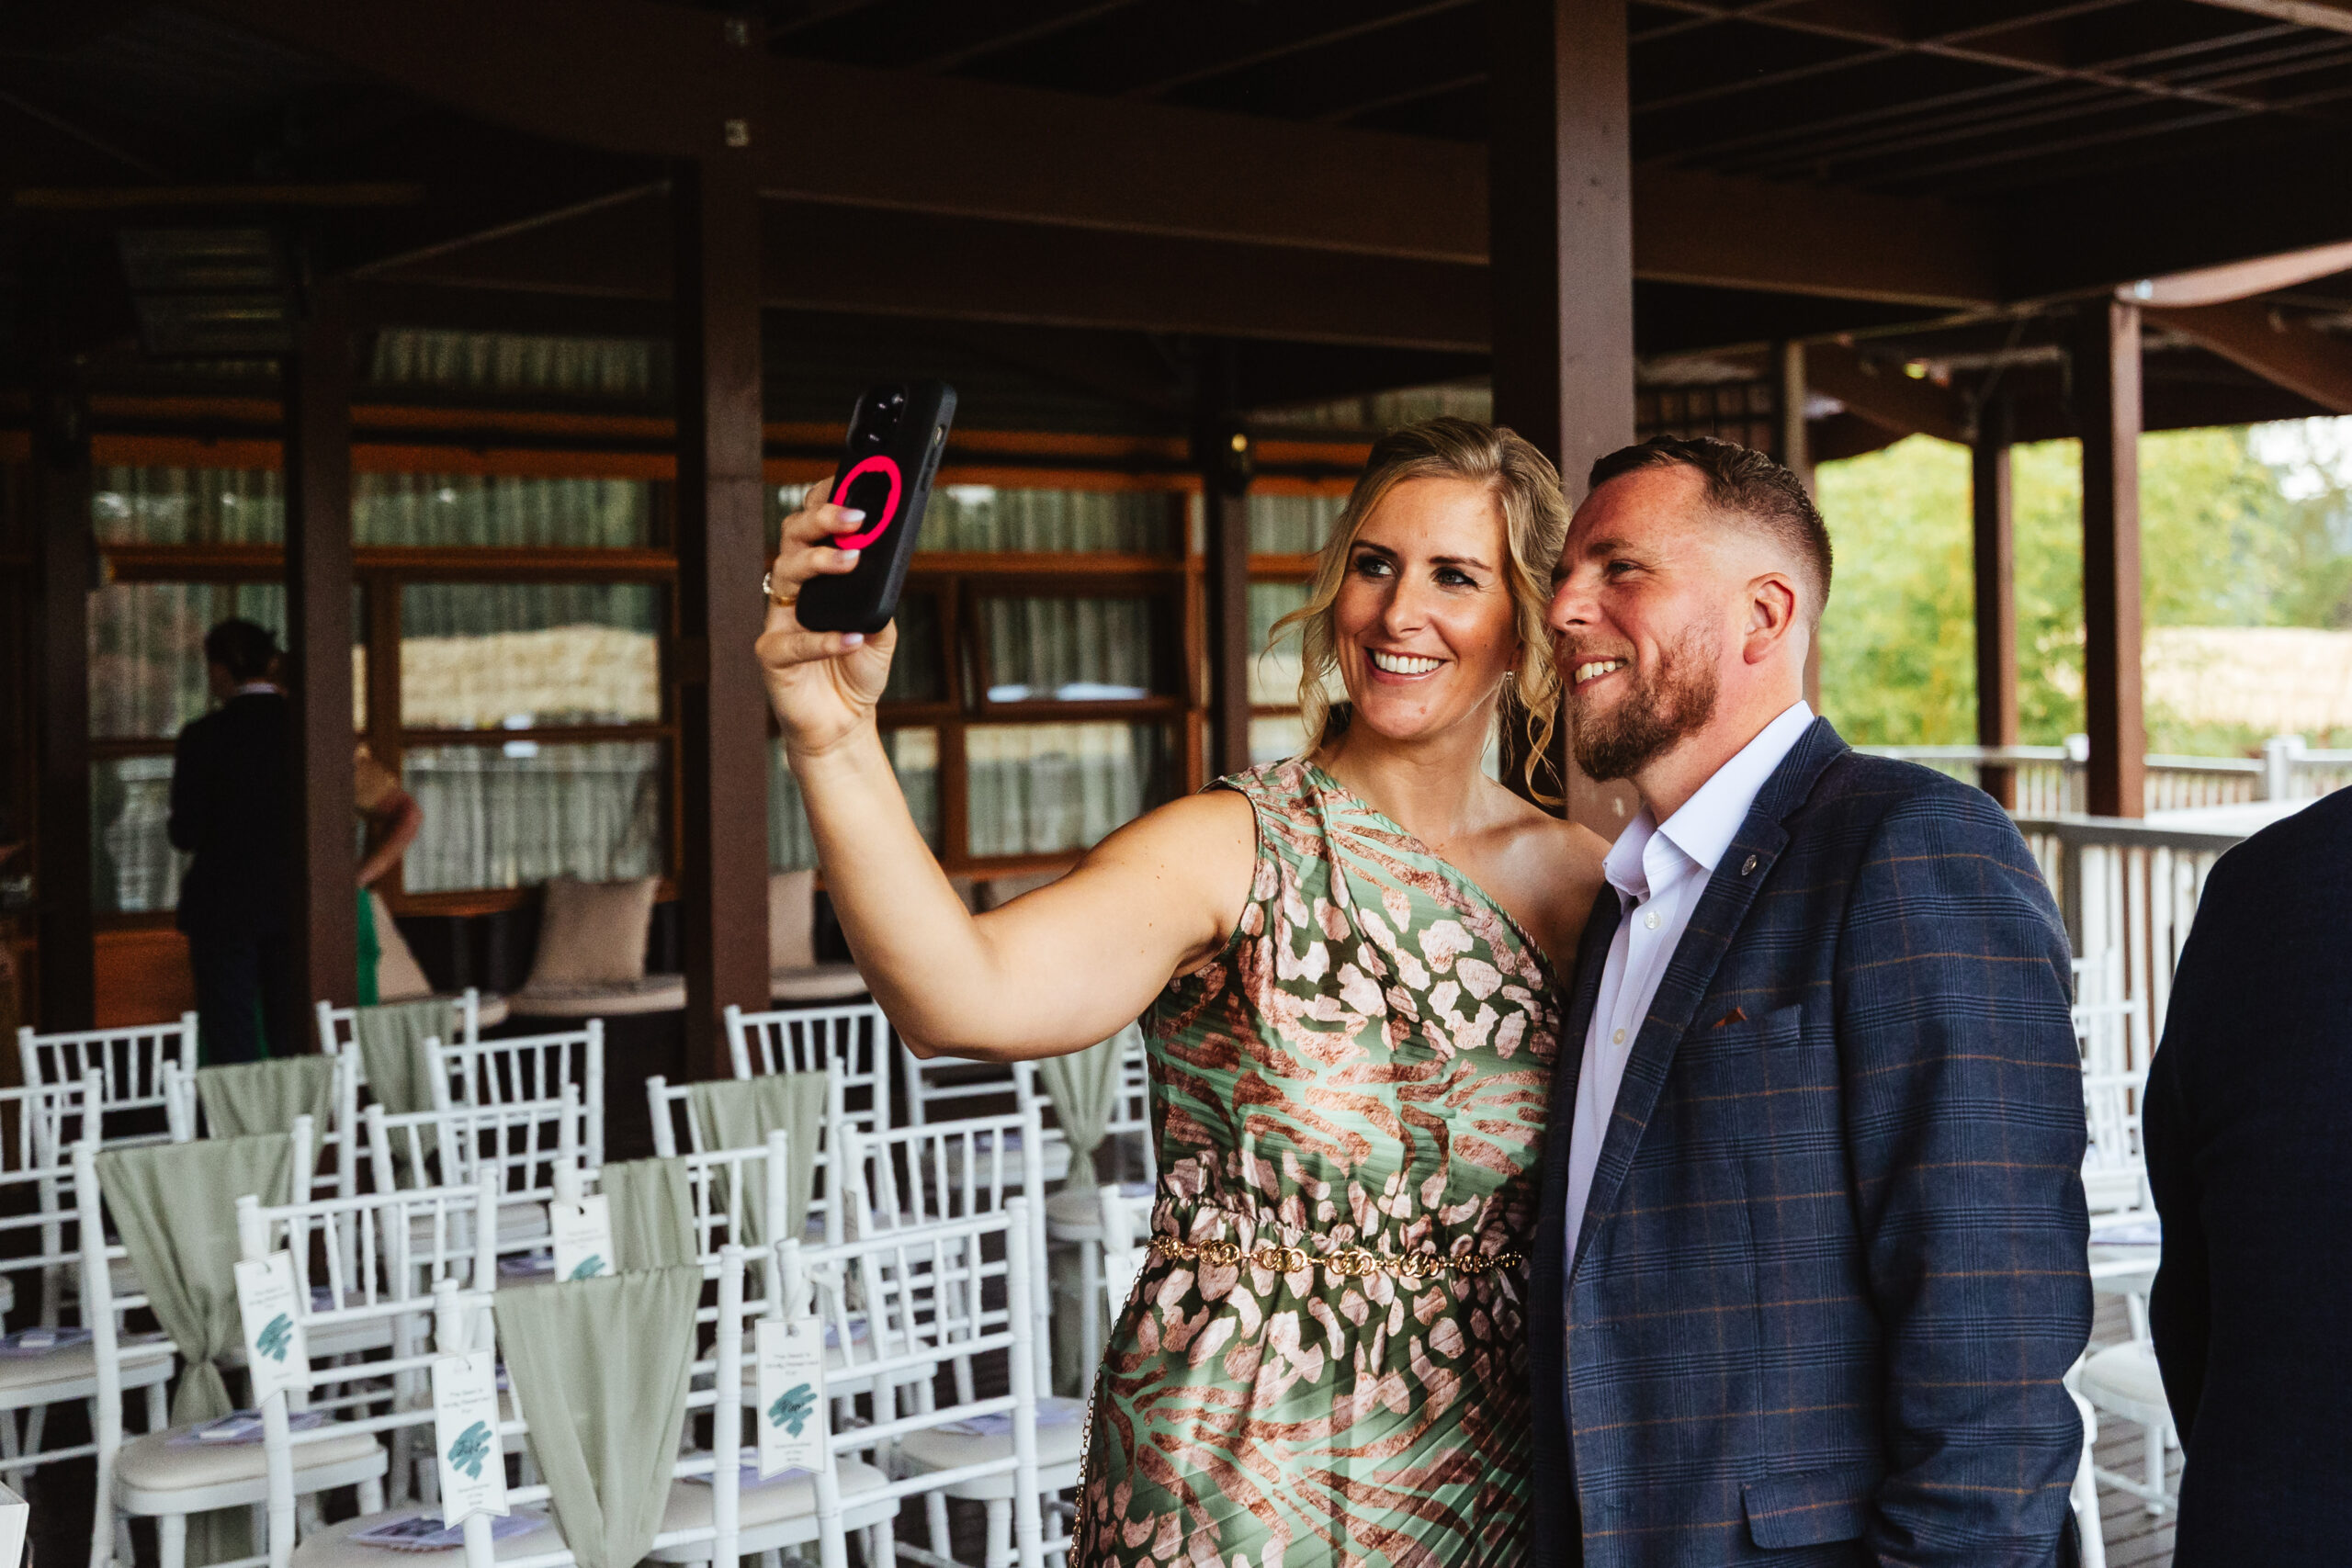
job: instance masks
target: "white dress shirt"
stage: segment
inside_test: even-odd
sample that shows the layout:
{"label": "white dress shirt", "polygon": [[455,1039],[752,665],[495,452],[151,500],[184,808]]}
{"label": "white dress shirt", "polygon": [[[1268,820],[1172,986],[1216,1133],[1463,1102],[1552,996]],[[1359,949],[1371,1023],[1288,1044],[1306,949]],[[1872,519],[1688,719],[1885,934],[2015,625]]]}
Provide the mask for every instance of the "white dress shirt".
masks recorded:
{"label": "white dress shirt", "polygon": [[1621,919],[1611,942],[1587,1036],[1573,1114],[1566,1218],[1567,1258],[1573,1265],[1582,1219],[1632,1049],[1662,977],[1708,882],[1752,808],[1757,795],[1815,719],[1809,705],[1801,700],[1779,716],[1723,766],[1661,826],[1645,806],[1623,829],[1603,862],[1606,879],[1621,898]]}

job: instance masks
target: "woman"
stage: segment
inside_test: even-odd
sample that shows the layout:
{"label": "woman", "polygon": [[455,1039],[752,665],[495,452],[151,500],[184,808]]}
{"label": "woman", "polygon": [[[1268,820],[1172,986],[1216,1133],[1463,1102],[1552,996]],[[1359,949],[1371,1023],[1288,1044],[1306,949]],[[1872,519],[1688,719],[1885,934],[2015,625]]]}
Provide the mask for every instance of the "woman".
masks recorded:
{"label": "woman", "polygon": [[[1484,775],[1480,761],[1504,703],[1524,707],[1547,739],[1559,690],[1542,620],[1566,512],[1550,463],[1510,432],[1441,418],[1382,439],[1321,557],[1301,627],[1309,755],[1233,776],[1113,833],[1062,880],[976,918],[957,899],[904,807],[874,722],[895,638],[801,630],[791,608],[803,582],[855,563],[825,541],[861,519],[855,512],[818,505],[786,521],[760,655],[836,910],[874,993],[916,1052],[1004,1061],[1079,1051],[1144,1013],[1160,1152],[1152,1251],[1112,1337],[1091,1421],[1074,1568],[1132,1563],[1462,1565],[1521,1561],[1530,1486],[1519,1263],[1537,1207],[1541,1145],[1558,1025],[1552,964],[1568,958],[1600,883],[1601,840],[1544,814]],[[1336,671],[1348,701],[1333,708],[1324,691]]]}

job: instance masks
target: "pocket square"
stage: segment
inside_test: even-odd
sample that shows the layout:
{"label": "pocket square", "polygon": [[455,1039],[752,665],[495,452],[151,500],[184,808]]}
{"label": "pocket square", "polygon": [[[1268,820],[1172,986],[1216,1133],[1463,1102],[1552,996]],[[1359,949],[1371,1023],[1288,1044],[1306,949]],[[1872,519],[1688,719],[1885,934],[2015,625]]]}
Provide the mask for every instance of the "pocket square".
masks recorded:
{"label": "pocket square", "polygon": [[1714,1023],[1711,1028],[1719,1029],[1747,1021],[1747,1017],[1743,1008],[1736,1007]]}

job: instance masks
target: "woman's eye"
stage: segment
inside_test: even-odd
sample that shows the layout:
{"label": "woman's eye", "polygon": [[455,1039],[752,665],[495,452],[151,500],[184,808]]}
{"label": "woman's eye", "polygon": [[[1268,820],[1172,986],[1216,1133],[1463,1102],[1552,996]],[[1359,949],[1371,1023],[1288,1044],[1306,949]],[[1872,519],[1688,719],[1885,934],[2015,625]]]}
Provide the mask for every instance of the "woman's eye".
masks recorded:
{"label": "woman's eye", "polygon": [[1354,569],[1359,574],[1373,577],[1386,575],[1389,570],[1387,562],[1378,557],[1367,555],[1357,558]]}
{"label": "woman's eye", "polygon": [[1449,586],[1463,586],[1476,587],[1476,580],[1458,569],[1448,568],[1440,570],[1438,580],[1442,584]]}

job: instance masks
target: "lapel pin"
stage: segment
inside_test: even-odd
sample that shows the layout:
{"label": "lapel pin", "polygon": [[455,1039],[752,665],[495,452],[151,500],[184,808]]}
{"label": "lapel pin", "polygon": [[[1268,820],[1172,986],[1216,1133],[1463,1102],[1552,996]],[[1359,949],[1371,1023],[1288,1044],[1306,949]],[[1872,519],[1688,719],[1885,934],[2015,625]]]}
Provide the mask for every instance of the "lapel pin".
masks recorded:
{"label": "lapel pin", "polygon": [[1751,853],[1746,859],[1741,868],[1740,874],[1744,877],[1748,875],[1755,872],[1759,863],[1759,857]]}

